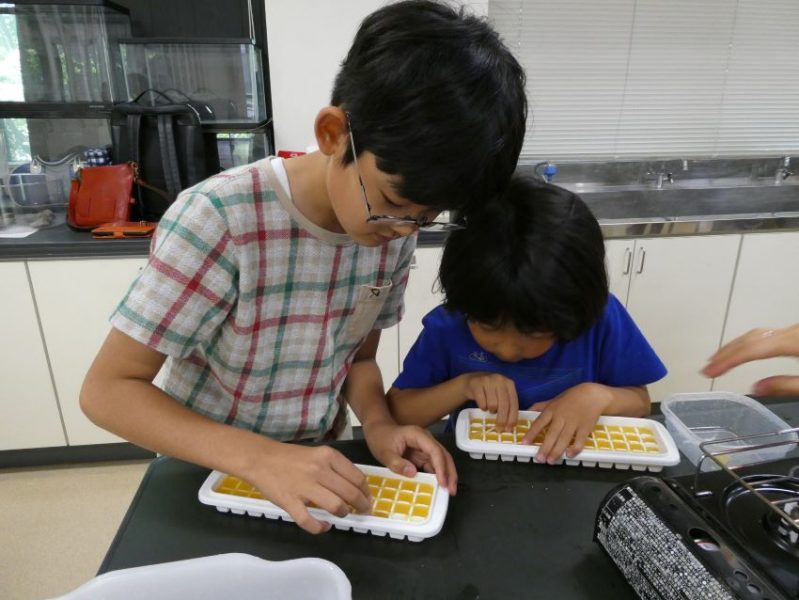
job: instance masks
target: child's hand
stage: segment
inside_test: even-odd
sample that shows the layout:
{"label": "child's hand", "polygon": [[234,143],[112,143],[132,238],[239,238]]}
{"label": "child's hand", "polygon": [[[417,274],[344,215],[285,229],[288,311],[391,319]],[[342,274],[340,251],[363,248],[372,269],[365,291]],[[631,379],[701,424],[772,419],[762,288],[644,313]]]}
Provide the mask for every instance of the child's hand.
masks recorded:
{"label": "child's hand", "polygon": [[497,373],[481,372],[463,374],[466,399],[475,401],[480,409],[497,415],[496,430],[500,432],[512,431],[518,421],[518,398],[514,382],[510,379]]}
{"label": "child's hand", "polygon": [[580,384],[565,391],[552,400],[533,404],[529,409],[541,412],[521,442],[529,445],[542,429],[548,426],[548,431],[535,458],[536,462],[555,464],[565,453],[567,458],[572,458],[582,450],[596,423],[610,402],[609,394],[603,387],[592,384]]}
{"label": "child's hand", "polygon": [[450,495],[455,495],[457,488],[457,472],[451,455],[428,431],[417,426],[402,426],[390,421],[381,421],[363,425],[364,437],[370,450],[375,458],[396,473],[409,477],[415,477],[418,467],[428,473],[436,474],[439,484],[449,490]]}
{"label": "child's hand", "polygon": [[364,474],[339,452],[328,446],[311,447],[284,443],[276,444],[274,451],[263,457],[264,464],[255,467],[255,475],[247,478],[254,485],[270,500],[285,510],[302,529],[314,534],[327,532],[332,524],[315,519],[308,511],[307,505],[311,503],[339,517],[344,517],[352,511],[367,513],[371,511],[371,496]]}

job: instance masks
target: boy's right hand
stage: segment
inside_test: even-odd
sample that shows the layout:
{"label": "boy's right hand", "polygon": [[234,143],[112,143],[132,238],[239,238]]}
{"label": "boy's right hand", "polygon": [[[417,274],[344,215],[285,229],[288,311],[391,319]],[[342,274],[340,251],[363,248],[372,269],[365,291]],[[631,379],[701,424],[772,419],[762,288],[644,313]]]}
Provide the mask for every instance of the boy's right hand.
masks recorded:
{"label": "boy's right hand", "polygon": [[351,512],[370,513],[372,504],[370,492],[364,474],[341,453],[328,446],[311,447],[284,443],[276,443],[273,451],[259,457],[246,479],[263,493],[265,497],[285,510],[301,528],[313,534],[323,533],[331,529],[331,524],[314,518],[309,512],[307,506],[312,504],[342,518]]}
{"label": "boy's right hand", "polygon": [[510,379],[497,373],[481,372],[463,374],[466,399],[477,403],[478,407],[483,410],[497,415],[496,430],[500,432],[512,431],[518,421],[518,398],[514,382]]}

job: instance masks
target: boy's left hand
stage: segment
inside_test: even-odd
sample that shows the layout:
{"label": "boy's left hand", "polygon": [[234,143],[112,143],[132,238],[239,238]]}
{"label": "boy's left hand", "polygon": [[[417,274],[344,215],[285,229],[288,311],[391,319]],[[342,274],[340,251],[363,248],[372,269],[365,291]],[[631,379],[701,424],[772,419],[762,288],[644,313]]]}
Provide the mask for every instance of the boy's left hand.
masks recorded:
{"label": "boy's left hand", "polygon": [[580,384],[565,391],[551,400],[533,404],[529,410],[541,411],[522,441],[523,444],[530,444],[542,429],[548,426],[548,430],[535,458],[535,462],[554,464],[565,454],[567,458],[572,458],[580,452],[598,420],[610,402],[608,394],[602,387],[589,384]]}
{"label": "boy's left hand", "polygon": [[364,437],[370,450],[375,458],[396,473],[409,477],[415,477],[418,467],[426,472],[436,474],[439,484],[449,490],[450,495],[455,495],[457,488],[457,474],[452,455],[427,431],[417,426],[401,426],[387,420],[363,426]]}

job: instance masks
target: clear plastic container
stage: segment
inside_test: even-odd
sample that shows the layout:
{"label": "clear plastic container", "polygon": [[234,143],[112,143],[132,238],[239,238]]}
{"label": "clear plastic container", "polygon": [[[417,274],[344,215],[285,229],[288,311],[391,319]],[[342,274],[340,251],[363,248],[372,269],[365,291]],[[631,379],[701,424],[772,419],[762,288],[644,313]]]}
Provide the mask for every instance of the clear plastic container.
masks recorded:
{"label": "clear plastic container", "polygon": [[119,38],[130,37],[130,19],[127,10],[112,3],[98,0],[75,0],[69,3],[0,4],[0,29],[9,37],[0,47],[0,63],[4,63],[4,76],[0,82],[0,102],[51,103],[109,102],[121,100],[120,94],[124,93],[121,62],[117,42]]}
{"label": "clear plastic container", "polygon": [[341,569],[331,562],[318,558],[304,558],[282,561],[268,561],[247,554],[231,553],[107,572],[95,578],[72,592],[53,600],[89,600],[101,598],[119,600],[137,600],[144,597],[150,600],[214,600],[221,598],[240,600],[277,600],[287,598],[298,600],[351,600],[351,584]]}
{"label": "clear plastic container", "polygon": [[156,89],[166,94],[176,102],[187,102],[196,107],[203,123],[221,122],[234,124],[243,123],[259,123],[266,120],[264,76],[260,49],[248,40],[220,40],[151,39],[124,39],[119,43],[124,69],[124,78],[128,98],[134,98],[147,89]]}
{"label": "clear plastic container", "polygon": [[[760,403],[746,396],[727,392],[675,394],[668,397],[660,404],[665,418],[666,426],[681,451],[694,465],[698,465],[703,454],[700,444],[704,442],[768,433],[774,433],[791,428],[788,424]],[[783,445],[766,448],[759,448],[723,455],[718,458],[728,467],[781,459],[797,448],[796,444],[788,443]],[[716,444],[706,449],[710,452],[730,451],[758,444],[799,440],[795,432],[763,439],[745,439]],[[708,457],[702,464],[702,471],[721,468]]]}

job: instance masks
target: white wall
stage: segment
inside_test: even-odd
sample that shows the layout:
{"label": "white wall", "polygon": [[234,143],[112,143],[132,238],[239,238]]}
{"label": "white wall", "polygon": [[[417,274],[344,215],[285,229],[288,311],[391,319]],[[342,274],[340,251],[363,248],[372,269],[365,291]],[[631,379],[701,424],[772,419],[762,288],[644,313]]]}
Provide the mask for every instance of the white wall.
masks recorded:
{"label": "white wall", "polygon": [[[334,78],[362,19],[371,12],[388,3],[383,0],[348,0],[341,2],[326,0],[265,0],[265,11],[267,23],[267,38],[276,150],[304,150],[308,145],[315,144],[313,125],[317,112],[329,103]],[[463,1],[476,14],[487,15],[488,0]]]}

